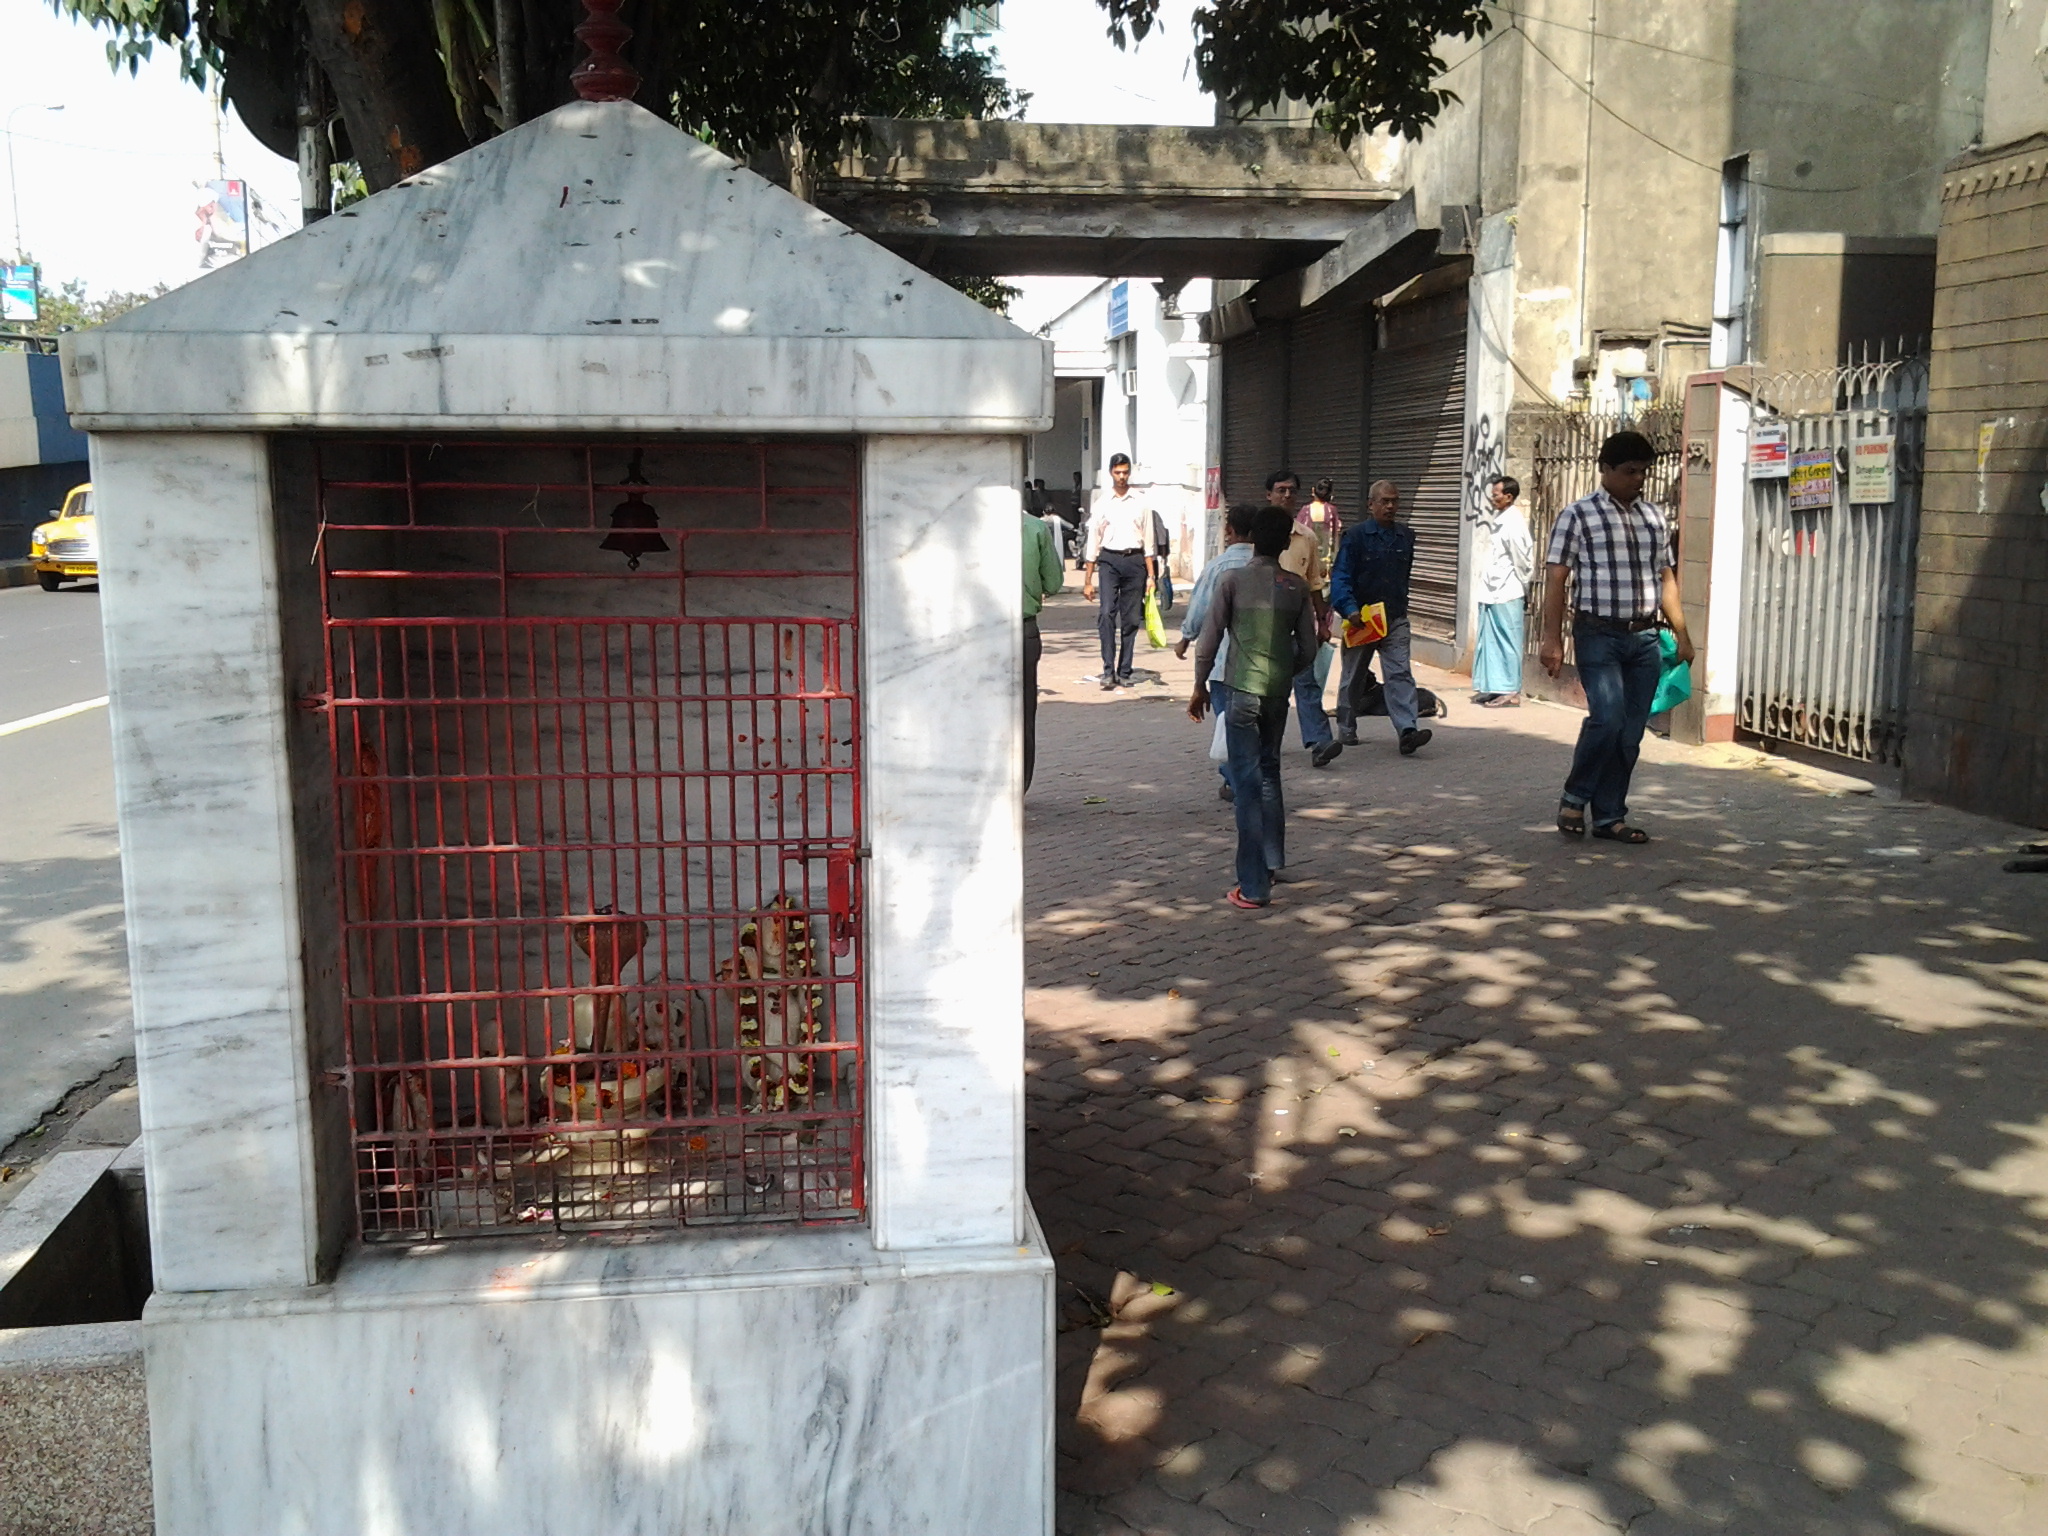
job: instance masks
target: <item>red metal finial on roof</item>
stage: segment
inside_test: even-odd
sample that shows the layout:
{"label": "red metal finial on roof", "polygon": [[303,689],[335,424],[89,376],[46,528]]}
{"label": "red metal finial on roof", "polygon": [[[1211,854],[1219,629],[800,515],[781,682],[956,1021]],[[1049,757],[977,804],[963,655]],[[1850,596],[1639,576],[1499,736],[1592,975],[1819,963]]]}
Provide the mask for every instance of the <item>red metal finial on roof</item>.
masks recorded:
{"label": "red metal finial on roof", "polygon": [[580,98],[586,101],[631,100],[640,83],[640,76],[620,55],[619,50],[633,34],[617,16],[622,0],[583,0],[588,17],[573,30],[577,38],[589,49],[589,56],[572,70],[571,81]]}

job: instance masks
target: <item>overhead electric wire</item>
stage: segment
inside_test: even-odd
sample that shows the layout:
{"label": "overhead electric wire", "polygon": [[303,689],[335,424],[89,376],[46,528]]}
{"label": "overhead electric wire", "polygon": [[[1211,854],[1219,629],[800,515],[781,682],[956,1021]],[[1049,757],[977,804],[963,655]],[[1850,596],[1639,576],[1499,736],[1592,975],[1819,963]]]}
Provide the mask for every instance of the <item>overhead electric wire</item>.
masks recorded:
{"label": "overhead electric wire", "polygon": [[[1553,17],[1531,15],[1497,0],[1496,8],[1514,19],[1515,24],[1501,31],[1526,31],[1522,23],[1531,22],[1631,46],[1713,65],[1740,74],[1745,74],[1798,86],[1804,94],[1812,95],[1815,83],[1810,77],[1785,74],[1713,55],[1587,27]],[[1893,107],[1914,107],[1920,104],[1838,85],[1825,93],[1862,97],[1873,102]],[[1965,108],[1936,108],[1951,115],[1968,115]]]}
{"label": "overhead electric wire", "polygon": [[[1519,32],[1531,49],[1576,90],[1587,96],[1591,103],[1620,125],[1674,157],[1719,176],[1725,167],[1720,163],[1703,160],[1678,148],[1623,116],[1577,79],[1551,56],[1534,37],[1518,24],[1502,30]],[[1832,187],[1770,181],[1755,177],[1749,178],[1749,184],[1775,190],[1824,195],[1834,195],[1882,188],[1940,173],[1940,166],[1929,166],[1893,177],[1857,184]],[[1601,33],[1599,37],[1612,40],[1609,34]]]}

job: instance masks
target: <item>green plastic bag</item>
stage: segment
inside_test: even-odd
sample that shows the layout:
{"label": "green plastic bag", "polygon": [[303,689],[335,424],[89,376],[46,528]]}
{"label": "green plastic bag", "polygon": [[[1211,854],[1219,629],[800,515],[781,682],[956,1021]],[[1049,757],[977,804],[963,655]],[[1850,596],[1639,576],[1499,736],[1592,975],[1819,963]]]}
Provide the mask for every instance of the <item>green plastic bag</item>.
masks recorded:
{"label": "green plastic bag", "polygon": [[1691,664],[1678,660],[1676,636],[1670,629],[1660,628],[1658,632],[1662,670],[1652,704],[1651,714],[1663,713],[1688,700],[1691,695]]}
{"label": "green plastic bag", "polygon": [[1167,637],[1155,590],[1149,588],[1144,597],[1143,613],[1145,629],[1151,649],[1163,649],[1167,644]]}

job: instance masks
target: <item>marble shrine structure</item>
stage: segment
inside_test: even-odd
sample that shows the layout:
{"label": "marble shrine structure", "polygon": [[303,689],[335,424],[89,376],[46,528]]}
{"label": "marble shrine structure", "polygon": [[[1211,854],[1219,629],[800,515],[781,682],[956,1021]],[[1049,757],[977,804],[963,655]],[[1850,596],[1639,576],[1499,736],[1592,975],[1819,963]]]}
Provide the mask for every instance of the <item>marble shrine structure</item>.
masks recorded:
{"label": "marble shrine structure", "polygon": [[1051,425],[1051,348],[632,103],[583,101],[540,117],[99,329],[65,338],[65,390],[95,481],[156,1291],[144,1317],[157,1518],[161,1536],[609,1536],[696,1531],[1041,1536],[1051,1531],[1052,1265],[1023,1190],[1019,498],[1023,438]]}

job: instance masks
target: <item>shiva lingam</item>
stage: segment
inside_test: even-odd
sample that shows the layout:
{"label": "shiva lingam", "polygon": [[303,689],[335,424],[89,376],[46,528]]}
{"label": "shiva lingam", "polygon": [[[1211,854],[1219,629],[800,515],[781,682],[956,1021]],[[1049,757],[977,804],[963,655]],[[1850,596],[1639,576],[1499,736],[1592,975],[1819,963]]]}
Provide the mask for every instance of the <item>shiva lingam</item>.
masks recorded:
{"label": "shiva lingam", "polygon": [[[629,1011],[619,985],[625,965],[645,948],[649,933],[644,921],[615,915],[611,906],[602,906],[590,917],[570,924],[571,941],[592,962],[592,992],[572,997],[570,1037],[551,1049],[556,1056],[614,1053],[647,1048],[645,1020]],[[667,1067],[628,1059],[605,1063],[573,1062],[549,1068],[548,1092],[558,1116],[573,1122],[637,1117],[666,1081]]]}

